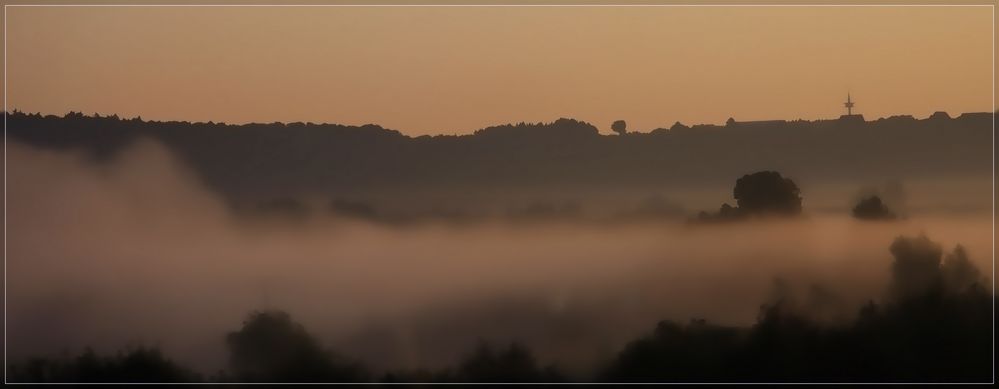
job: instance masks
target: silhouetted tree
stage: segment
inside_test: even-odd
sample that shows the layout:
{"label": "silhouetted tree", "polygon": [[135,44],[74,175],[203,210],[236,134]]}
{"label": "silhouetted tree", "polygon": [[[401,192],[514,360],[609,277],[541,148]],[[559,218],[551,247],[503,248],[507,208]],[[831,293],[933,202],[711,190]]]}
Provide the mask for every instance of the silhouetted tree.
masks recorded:
{"label": "silhouetted tree", "polygon": [[925,236],[921,236],[913,238],[900,237],[895,240],[890,247],[890,251],[895,259],[892,265],[892,290],[896,299],[903,299],[933,292],[942,287],[942,278],[940,272],[942,249],[940,245],[931,241]]}
{"label": "silhouetted tree", "polygon": [[627,345],[617,358],[601,376],[601,380],[625,382],[712,382],[732,380],[732,370],[736,365],[736,343],[740,341],[743,335],[739,329],[712,325],[702,320],[692,320],[689,324],[684,325],[669,321],[658,322],[652,335],[635,341]]}
{"label": "silhouetted tree", "polygon": [[764,171],[746,175],[737,180],[732,194],[737,201],[737,206],[733,207],[725,202],[716,214],[700,212],[696,221],[708,222],[740,220],[748,216],[761,215],[777,215],[792,216],[801,213],[801,203],[800,190],[792,180],[782,177],[779,173],[771,171]]}
{"label": "silhouetted tree", "polygon": [[945,289],[955,293],[962,293],[981,286],[984,281],[980,271],[969,259],[966,251],[963,246],[957,245],[954,250],[945,257],[941,267],[942,278]]}
{"label": "silhouetted tree", "polygon": [[364,380],[365,374],[359,365],[343,361],[338,357],[321,347],[317,342],[300,324],[293,322],[287,313],[278,311],[253,312],[244,323],[241,330],[227,334],[226,340],[230,353],[230,362],[232,369],[233,379],[246,382],[355,382]]}
{"label": "silhouetted tree", "polygon": [[718,216],[723,219],[733,219],[739,217],[739,210],[731,206],[727,203],[722,203],[724,204],[720,207]]}
{"label": "silhouetted tree", "polygon": [[614,132],[619,134],[620,135],[625,135],[627,132],[626,128],[627,126],[625,121],[623,120],[618,120],[614,122],[613,123],[611,127]]}
{"label": "silhouetted tree", "polygon": [[800,190],[791,179],[782,177],[778,172],[770,171],[762,171],[756,173],[745,175],[737,180],[733,193],[740,211],[749,214],[771,213],[793,215],[801,212],[801,203]]}
{"label": "silhouetted tree", "polygon": [[630,343],[607,369],[601,379],[611,381],[684,382],[990,382],[992,372],[991,325],[993,295],[982,286],[985,282],[960,246],[941,263],[940,245],[923,237],[900,237],[893,242],[890,251],[894,256],[892,281],[894,293],[882,304],[868,303],[862,306],[854,322],[839,325],[815,321],[783,300],[762,306],[756,324],[749,328],[725,328],[694,321],[685,326],[669,322],[661,322],[652,334]]}
{"label": "silhouetted tree", "polygon": [[894,220],[896,216],[882,201],[880,197],[875,195],[861,199],[852,210],[852,214],[856,218],[864,220]]}
{"label": "silhouetted tree", "polygon": [[505,349],[495,350],[488,344],[483,342],[479,344],[475,351],[462,362],[458,368],[454,377],[457,382],[556,382],[565,380],[553,367],[540,368],[530,351],[519,343],[511,343]]}
{"label": "silhouetted tree", "polygon": [[899,237],[891,244],[890,251],[895,259],[892,265],[892,290],[896,300],[936,293],[957,294],[979,287],[984,283],[981,274],[968,258],[966,250],[960,245],[956,246],[952,252],[944,256],[940,245],[929,240],[925,235],[915,237]]}

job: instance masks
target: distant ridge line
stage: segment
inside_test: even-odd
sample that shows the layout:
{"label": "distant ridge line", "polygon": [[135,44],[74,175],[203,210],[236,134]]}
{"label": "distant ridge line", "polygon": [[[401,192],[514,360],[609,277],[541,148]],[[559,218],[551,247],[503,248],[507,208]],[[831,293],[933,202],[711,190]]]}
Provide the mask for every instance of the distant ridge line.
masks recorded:
{"label": "distant ridge line", "polygon": [[[61,116],[53,114],[27,113],[15,109],[9,113],[2,111],[5,116],[23,115],[28,117],[52,119],[89,119],[158,124],[180,124],[237,127],[255,126],[312,127],[335,127],[380,130],[397,133],[408,138],[466,136],[476,135],[486,130],[522,126],[546,126],[555,124],[561,121],[568,121],[593,126],[591,122],[570,118],[560,118],[550,122],[525,122],[498,124],[481,128],[469,133],[410,135],[402,131],[384,127],[379,124],[371,123],[356,125],[326,122],[319,123],[309,122],[263,122],[229,123],[222,121],[145,120],[140,116],[129,118],[120,117],[116,114],[100,114],[86,115],[81,112],[71,111]],[[677,126],[693,129],[701,129],[735,127],[762,127],[840,122],[847,120],[854,122],[873,123],[889,120],[907,120],[918,121],[943,119],[941,115],[950,120],[964,120],[972,118],[991,118],[997,112],[966,112],[956,116],[951,116],[944,111],[938,111],[920,120],[909,114],[899,114],[867,121],[862,114],[845,115],[831,119],[777,119],[740,121],[730,118],[722,125],[705,123],[688,125],[677,122],[672,127],[660,127],[646,131],[630,131],[629,134],[649,134],[657,132],[673,130]],[[616,136],[618,135],[599,134],[605,136]]]}

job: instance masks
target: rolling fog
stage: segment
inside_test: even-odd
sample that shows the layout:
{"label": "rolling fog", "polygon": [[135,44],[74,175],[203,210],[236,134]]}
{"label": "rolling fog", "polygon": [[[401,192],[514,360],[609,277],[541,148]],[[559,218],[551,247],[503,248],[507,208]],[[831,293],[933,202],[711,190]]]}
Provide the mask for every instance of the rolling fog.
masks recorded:
{"label": "rolling fog", "polygon": [[[331,218],[247,221],[232,215],[228,207],[160,144],[140,141],[109,164],[92,163],[81,154],[49,152],[7,142],[7,214],[8,350],[12,358],[78,351],[87,345],[108,353],[130,345],[159,345],[167,355],[211,373],[225,365],[224,333],[237,329],[248,311],[268,308],[285,310],[337,352],[379,368],[434,367],[455,362],[479,340],[525,342],[542,361],[555,362],[571,371],[584,369],[616,353],[625,342],[650,331],[658,320],[698,318],[725,324],[753,323],[761,303],[789,297],[810,313],[831,322],[849,318],[859,304],[884,295],[891,259],[887,247],[897,235],[926,234],[949,250],[960,242],[983,271],[991,274],[991,211],[953,212],[970,198],[989,200],[989,194],[951,187],[942,193],[961,193],[964,197],[924,196],[920,203],[951,206],[914,214],[900,222],[860,222],[826,204],[849,203],[862,186],[816,183],[802,186],[806,217],[791,221],[768,221],[711,225],[687,225],[681,220],[651,223],[518,223],[500,221],[461,225],[429,223],[407,228]],[[909,198],[921,196],[918,189],[932,184],[907,185]],[[810,189],[821,187],[822,202],[811,202]],[[727,201],[730,187],[708,203]],[[684,203],[685,209],[699,209],[701,204]],[[989,190],[979,183],[968,188]],[[674,201],[685,197],[667,192]]]}

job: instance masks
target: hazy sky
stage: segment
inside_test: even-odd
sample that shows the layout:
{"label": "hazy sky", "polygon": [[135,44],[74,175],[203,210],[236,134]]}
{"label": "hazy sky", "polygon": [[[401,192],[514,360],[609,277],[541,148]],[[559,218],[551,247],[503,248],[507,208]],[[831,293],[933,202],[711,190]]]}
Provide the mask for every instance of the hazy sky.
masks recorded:
{"label": "hazy sky", "polygon": [[646,131],[681,121],[688,124],[761,119],[831,118],[843,114],[842,101],[850,90],[859,112],[871,119],[898,113],[924,117],[939,109],[953,113],[992,109],[992,7],[729,7],[385,8],[310,7],[306,8],[10,7],[6,14],[8,108],[59,114],[72,110],[162,120],[245,122],[304,121],[352,124],[375,123],[410,134],[466,133],[488,125],[571,117],[595,123],[605,133],[614,119],[627,119],[630,129]]}

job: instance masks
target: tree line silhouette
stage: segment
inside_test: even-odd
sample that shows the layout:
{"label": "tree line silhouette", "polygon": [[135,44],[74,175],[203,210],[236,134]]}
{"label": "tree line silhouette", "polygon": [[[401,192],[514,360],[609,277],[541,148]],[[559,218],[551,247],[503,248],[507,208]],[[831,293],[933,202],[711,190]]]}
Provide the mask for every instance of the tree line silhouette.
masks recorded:
{"label": "tree line silhouette", "polygon": [[747,171],[779,170],[795,176],[817,179],[862,179],[970,176],[990,174],[992,112],[918,120],[908,116],[865,121],[820,120],[814,121],[731,122],[722,126],[677,124],[647,132],[627,131],[623,120],[611,125],[617,135],[601,135],[594,125],[573,119],[559,119],[549,123],[524,123],[486,127],[468,135],[409,136],[375,125],[352,126],[308,123],[230,124],[210,122],[150,121],[72,112],[63,116],[31,114],[16,111],[7,113],[7,140],[44,148],[84,150],[98,161],[107,161],[138,138],[151,138],[163,143],[198,173],[204,182],[233,203],[258,202],[284,198],[296,198],[305,193],[320,193],[335,197],[362,196],[366,193],[395,193],[394,189],[473,187],[509,190],[538,187],[577,188],[612,188],[720,184]]}
{"label": "tree line silhouette", "polygon": [[573,380],[617,382],[988,382],[992,376],[992,306],[994,297],[986,288],[988,282],[960,246],[945,254],[941,246],[924,236],[897,237],[888,249],[893,257],[888,294],[879,302],[871,301],[860,307],[855,318],[843,323],[825,322],[808,313],[809,306],[799,306],[782,297],[761,306],[756,324],[745,327],[723,326],[696,319],[684,324],[671,321],[660,321],[650,334],[630,342],[610,361],[587,377],[571,378],[553,365],[541,365],[526,345],[515,343],[499,346],[482,343],[454,367],[437,370],[419,369],[375,372],[322,346],[307,330],[282,311],[251,312],[241,328],[226,335],[224,341],[229,351],[229,367],[215,375],[204,377],[162,355],[157,349],[140,347],[103,357],[88,349],[76,357],[34,358],[9,366],[9,382],[563,382]]}

